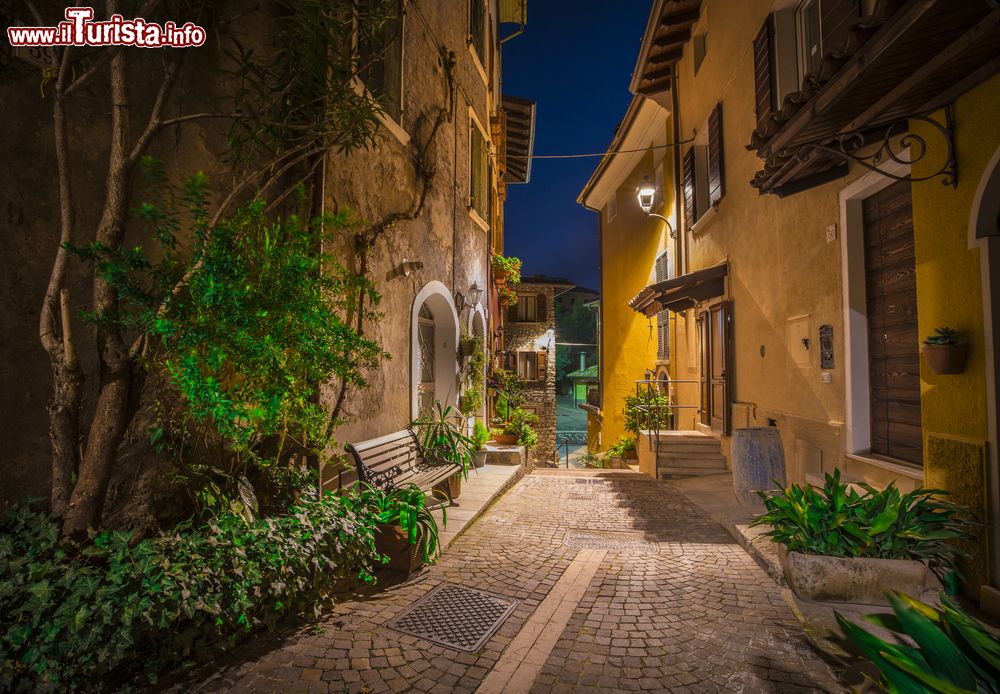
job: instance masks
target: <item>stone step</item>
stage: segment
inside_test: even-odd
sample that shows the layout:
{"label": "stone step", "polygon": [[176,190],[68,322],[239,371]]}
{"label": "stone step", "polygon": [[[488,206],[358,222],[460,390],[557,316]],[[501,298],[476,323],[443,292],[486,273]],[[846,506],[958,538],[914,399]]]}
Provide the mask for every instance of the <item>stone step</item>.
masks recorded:
{"label": "stone step", "polygon": [[723,469],[694,467],[661,467],[658,467],[658,475],[659,479],[670,479],[674,477],[687,477],[722,474],[727,471]]}
{"label": "stone step", "polygon": [[706,453],[712,453],[719,454],[720,450],[720,446],[718,442],[707,444],[686,444],[667,443],[661,442],[659,449],[661,455],[665,453],[674,454],[682,454],[693,453],[697,454]]}
{"label": "stone step", "polygon": [[665,456],[661,455],[658,459],[658,463],[659,467],[688,467],[713,468],[722,470],[726,470],[725,458],[717,454],[712,456]]}

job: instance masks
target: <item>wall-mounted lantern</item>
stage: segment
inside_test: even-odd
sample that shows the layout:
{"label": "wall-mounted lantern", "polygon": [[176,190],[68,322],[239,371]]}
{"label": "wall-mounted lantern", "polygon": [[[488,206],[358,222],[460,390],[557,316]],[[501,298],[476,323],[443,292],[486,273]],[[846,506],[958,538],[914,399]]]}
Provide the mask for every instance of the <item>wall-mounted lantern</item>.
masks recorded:
{"label": "wall-mounted lantern", "polygon": [[669,219],[659,214],[652,212],[653,206],[657,191],[656,186],[650,181],[647,175],[636,189],[636,195],[639,206],[647,216],[658,218],[667,224],[668,231],[670,238],[675,238],[675,232]]}

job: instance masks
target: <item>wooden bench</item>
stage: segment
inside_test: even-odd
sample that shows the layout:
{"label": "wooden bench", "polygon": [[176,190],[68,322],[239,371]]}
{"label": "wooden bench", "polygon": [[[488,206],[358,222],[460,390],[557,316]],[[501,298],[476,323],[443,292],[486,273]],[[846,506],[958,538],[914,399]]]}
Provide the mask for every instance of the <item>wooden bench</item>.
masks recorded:
{"label": "wooden bench", "polygon": [[430,493],[435,486],[462,470],[461,466],[438,457],[423,449],[413,429],[407,429],[355,444],[347,444],[344,449],[351,454],[356,464],[359,480],[380,489],[393,489],[415,484],[426,493]]}

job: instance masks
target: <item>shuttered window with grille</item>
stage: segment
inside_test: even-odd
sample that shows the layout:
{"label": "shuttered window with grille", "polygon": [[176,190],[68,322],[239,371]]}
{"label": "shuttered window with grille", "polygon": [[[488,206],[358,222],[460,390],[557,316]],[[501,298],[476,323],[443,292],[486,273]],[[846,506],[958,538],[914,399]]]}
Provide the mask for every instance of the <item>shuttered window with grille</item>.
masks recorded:
{"label": "shuttered window with grille", "polygon": [[[670,361],[670,332],[669,311],[661,310],[656,314],[657,326],[657,361]],[[670,278],[673,273],[669,251],[665,251],[656,258],[655,267],[655,277],[657,283]]]}
{"label": "shuttered window with grille", "polygon": [[488,151],[486,139],[476,122],[470,118],[470,135],[471,143],[470,166],[470,206],[484,221],[489,220],[489,188]]}
{"label": "shuttered window with grille", "polygon": [[709,205],[717,205],[724,195],[724,167],[722,121],[722,106],[721,102],[715,106],[708,119],[708,181]]}

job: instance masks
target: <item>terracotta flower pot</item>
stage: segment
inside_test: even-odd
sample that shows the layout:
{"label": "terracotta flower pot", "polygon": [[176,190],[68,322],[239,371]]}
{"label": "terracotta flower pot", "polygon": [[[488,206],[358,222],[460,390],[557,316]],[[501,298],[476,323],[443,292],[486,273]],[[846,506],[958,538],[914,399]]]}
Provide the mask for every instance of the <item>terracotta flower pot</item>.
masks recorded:
{"label": "terracotta flower pot", "polygon": [[393,572],[407,575],[418,569],[422,564],[422,542],[413,545],[409,540],[408,534],[398,525],[381,525],[375,531],[375,547],[378,552],[389,557],[389,563],[384,567]]}
{"label": "terracotta flower pot", "polygon": [[514,434],[500,434],[495,437],[496,443],[503,445],[511,445],[516,444],[518,440],[518,436]]}
{"label": "terracotta flower pot", "polygon": [[624,456],[626,460],[637,460],[638,456],[637,449],[633,448],[625,451]]}
{"label": "terracotta flower pot", "polygon": [[508,273],[505,269],[494,269],[494,283],[498,286],[503,286],[506,284]]}
{"label": "terracotta flower pot", "polygon": [[928,365],[935,374],[958,374],[964,371],[969,346],[965,344],[954,344],[950,345],[944,344],[923,344],[922,352]]}

